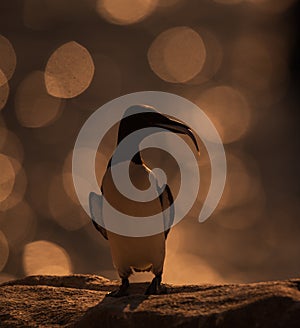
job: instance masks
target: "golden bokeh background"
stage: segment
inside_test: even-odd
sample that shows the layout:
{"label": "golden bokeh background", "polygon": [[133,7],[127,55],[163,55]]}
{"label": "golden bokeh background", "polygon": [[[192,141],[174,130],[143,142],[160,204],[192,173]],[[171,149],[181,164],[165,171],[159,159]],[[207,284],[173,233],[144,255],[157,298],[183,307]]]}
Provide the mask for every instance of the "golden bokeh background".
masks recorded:
{"label": "golden bokeh background", "polygon": [[[0,6],[0,282],[35,274],[51,274],[94,273],[110,278],[117,278],[112,264],[108,244],[94,228],[89,218],[80,206],[73,185],[71,171],[72,150],[78,133],[85,120],[103,104],[119,96],[136,91],[153,90],[171,92],[182,96],[196,103],[210,118],[217,128],[224,143],[227,156],[228,172],[225,190],[219,205],[211,218],[202,225],[196,221],[210,182],[210,166],[207,153],[202,147],[199,161],[201,185],[197,201],[185,219],[171,230],[167,243],[167,253],[164,276],[164,282],[183,284],[237,282],[247,282],[298,276],[300,269],[300,250],[299,93],[299,4],[295,0],[29,0],[7,2],[3,1]],[[98,182],[115,145],[117,127],[113,127],[99,147],[96,163]],[[149,164],[167,167],[170,160],[166,154],[153,151],[144,154]],[[180,182],[176,169],[171,169],[168,175],[173,186],[178,189]],[[146,273],[133,276],[134,282],[150,278]],[[83,181],[84,188],[89,191],[89,184]]]}

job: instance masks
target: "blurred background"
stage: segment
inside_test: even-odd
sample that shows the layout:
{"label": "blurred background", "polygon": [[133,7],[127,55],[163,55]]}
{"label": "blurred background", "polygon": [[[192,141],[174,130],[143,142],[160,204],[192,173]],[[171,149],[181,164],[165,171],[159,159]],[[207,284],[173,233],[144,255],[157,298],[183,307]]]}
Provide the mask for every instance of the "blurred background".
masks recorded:
{"label": "blurred background", "polygon": [[[108,101],[128,93],[147,90],[166,91],[180,95],[192,101],[205,111],[217,128],[225,145],[228,164],[227,184],[221,202],[211,218],[201,225],[197,220],[210,178],[210,167],[206,152],[202,147],[199,163],[202,183],[197,201],[185,219],[172,229],[168,237],[164,281],[171,283],[201,283],[246,282],[287,278],[299,276],[300,262],[299,115],[300,84],[299,79],[299,3],[294,0],[14,0],[0,2],[0,282],[34,274],[95,273],[112,279],[117,277],[112,264],[108,244],[94,228],[77,200],[72,182],[71,169],[72,150],[78,133],[85,120],[97,109]],[[100,168],[104,168],[113,150],[116,130],[112,129],[99,149]],[[162,165],[170,160],[161,153],[158,158]],[[135,275],[132,280],[150,279],[144,275]],[[176,172],[171,175],[176,181]]]}

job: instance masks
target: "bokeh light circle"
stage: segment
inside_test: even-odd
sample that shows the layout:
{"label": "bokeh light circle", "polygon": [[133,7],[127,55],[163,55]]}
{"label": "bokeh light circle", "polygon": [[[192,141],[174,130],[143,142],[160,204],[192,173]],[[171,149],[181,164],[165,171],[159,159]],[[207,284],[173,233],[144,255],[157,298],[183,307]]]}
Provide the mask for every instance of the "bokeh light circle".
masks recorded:
{"label": "bokeh light circle", "polygon": [[45,85],[43,72],[39,71],[33,71],[22,81],[17,90],[15,101],[15,107],[17,118],[22,126],[32,128],[37,128],[49,125],[59,118],[62,111],[63,103],[61,99],[55,98],[48,94]]}
{"label": "bokeh light circle", "polygon": [[40,274],[49,275],[67,275],[72,273],[72,268],[71,261],[67,252],[60,246],[52,242],[44,240],[39,240],[27,244],[24,249],[23,258],[23,262],[24,270],[26,275],[42,275]]}
{"label": "bokeh light circle", "polygon": [[[2,71],[6,78],[5,84],[8,80],[10,80],[15,70],[17,61],[16,59],[16,55],[14,49],[12,45],[8,39],[1,35],[0,36],[0,55],[1,53],[0,60],[0,71]],[[1,77],[0,78],[0,86],[4,85],[3,84],[3,81]]]}
{"label": "bokeh light circle", "polygon": [[88,88],[93,78],[95,70],[93,60],[89,52],[85,47],[74,41],[67,42],[55,50],[50,57],[45,68],[45,82],[48,93],[54,97],[63,98],[72,98],[78,96]]}
{"label": "bokeh light circle", "polygon": [[9,93],[9,86],[7,80],[7,79],[2,70],[0,68],[0,110],[3,109],[8,99]]}
{"label": "bokeh light circle", "polygon": [[158,77],[167,82],[178,83],[184,83],[195,77],[202,69],[206,59],[206,49],[203,41],[200,35],[194,30],[185,26],[178,27],[175,27],[167,30],[158,35],[151,45],[148,51],[148,61],[151,68]]}
{"label": "bokeh light circle", "polygon": [[37,219],[32,209],[26,201],[21,201],[19,204],[8,210],[4,212],[0,211],[0,223],[1,229],[5,235],[9,245],[10,249],[14,250],[18,250],[23,247],[27,243],[31,241],[36,231],[37,222],[36,221]]}
{"label": "bokeh light circle", "polygon": [[251,113],[249,105],[246,99],[241,92],[229,86],[223,85],[211,88],[204,91],[195,99],[195,103],[201,107],[213,122],[221,136],[223,143],[231,143],[241,138],[248,130],[250,126],[251,117]]}
{"label": "bokeh light circle", "polygon": [[9,256],[9,246],[6,237],[2,231],[0,229],[0,271],[2,271],[6,264]]}
{"label": "bokeh light circle", "polygon": [[1,167],[0,174],[0,202],[3,202],[11,193],[13,189],[15,181],[15,171],[11,161],[9,157],[4,155],[0,153],[0,169]]}
{"label": "bokeh light circle", "polygon": [[156,6],[158,0],[97,0],[96,7],[98,14],[108,21],[114,24],[121,25],[127,25],[136,23],[144,19],[152,13]]}

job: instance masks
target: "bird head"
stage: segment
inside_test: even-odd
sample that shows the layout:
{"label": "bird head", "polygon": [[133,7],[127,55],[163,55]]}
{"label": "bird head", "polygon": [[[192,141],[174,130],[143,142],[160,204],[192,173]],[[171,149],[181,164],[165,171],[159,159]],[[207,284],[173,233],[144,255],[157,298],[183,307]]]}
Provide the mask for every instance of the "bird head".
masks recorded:
{"label": "bird head", "polygon": [[191,139],[199,153],[199,148],[195,137],[191,129],[185,124],[179,121],[169,117],[160,113],[152,107],[143,105],[136,105],[130,107],[126,110],[120,123],[118,134],[118,144],[126,137],[133,132],[140,129],[154,127],[163,128],[175,133],[180,134],[187,135]]}

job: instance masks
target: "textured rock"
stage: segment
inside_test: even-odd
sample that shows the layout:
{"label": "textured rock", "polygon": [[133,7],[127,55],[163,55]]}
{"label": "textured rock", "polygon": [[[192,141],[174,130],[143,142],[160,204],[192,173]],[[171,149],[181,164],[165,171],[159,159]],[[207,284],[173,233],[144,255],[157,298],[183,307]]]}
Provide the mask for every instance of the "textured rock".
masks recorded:
{"label": "textured rock", "polygon": [[144,296],[147,283],[136,283],[131,285],[129,296],[116,299],[105,297],[108,291],[114,289],[118,282],[112,282],[102,277],[91,275],[74,275],[61,277],[53,276],[33,276],[0,285],[0,327],[56,327],[60,326],[83,327],[205,327],[275,327],[300,327],[300,279],[293,279],[285,281],[276,281],[248,284],[184,286],[168,286],[168,294],[153,296]]}

